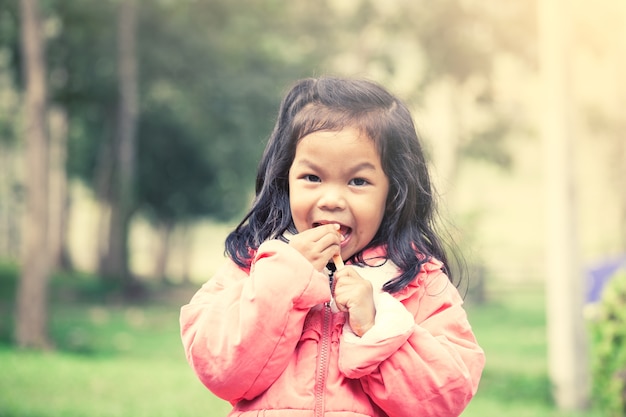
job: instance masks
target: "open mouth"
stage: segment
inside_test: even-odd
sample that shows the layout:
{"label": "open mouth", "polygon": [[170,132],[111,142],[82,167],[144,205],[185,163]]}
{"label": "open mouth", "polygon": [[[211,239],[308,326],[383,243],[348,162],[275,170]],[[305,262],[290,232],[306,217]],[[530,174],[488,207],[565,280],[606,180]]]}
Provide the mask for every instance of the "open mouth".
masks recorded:
{"label": "open mouth", "polygon": [[352,231],[353,230],[349,227],[338,223],[332,222],[315,222],[317,223],[313,223],[313,227],[317,227],[322,225],[336,223],[334,224],[339,224],[340,227],[339,232],[343,237],[345,239],[347,239],[350,235]]}

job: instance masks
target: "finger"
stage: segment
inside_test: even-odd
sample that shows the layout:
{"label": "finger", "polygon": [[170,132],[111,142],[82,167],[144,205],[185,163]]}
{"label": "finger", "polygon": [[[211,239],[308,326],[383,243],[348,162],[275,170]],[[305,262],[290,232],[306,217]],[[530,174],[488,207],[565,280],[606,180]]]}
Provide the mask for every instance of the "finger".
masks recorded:
{"label": "finger", "polygon": [[317,241],[312,244],[317,250],[325,255],[326,262],[330,261],[333,256],[340,251],[341,247],[341,241],[339,236],[335,234],[327,234],[321,238]]}
{"label": "finger", "polygon": [[298,232],[295,237],[305,238],[311,241],[316,241],[328,234],[336,230],[331,224],[327,224],[304,230]]}
{"label": "finger", "polygon": [[349,312],[349,309],[344,300],[338,299],[336,295],[334,295],[335,305],[336,305],[338,310],[345,313]]}
{"label": "finger", "polygon": [[303,244],[307,245],[315,244],[318,251],[320,251],[335,244],[339,245],[341,241],[341,236],[338,231],[331,227],[319,227],[312,229],[308,229],[295,235],[291,238],[290,243],[297,244]]}
{"label": "finger", "polygon": [[317,232],[319,237],[322,237],[329,234],[340,236],[341,236],[340,231],[339,233],[340,227],[339,225],[335,223],[330,223],[332,224],[325,224],[317,226],[312,229],[308,229],[315,232]]}
{"label": "finger", "polygon": [[320,231],[329,232],[335,230],[339,230],[340,226],[336,223],[326,223],[322,224],[318,224],[313,227],[309,229],[306,230],[310,231]]}

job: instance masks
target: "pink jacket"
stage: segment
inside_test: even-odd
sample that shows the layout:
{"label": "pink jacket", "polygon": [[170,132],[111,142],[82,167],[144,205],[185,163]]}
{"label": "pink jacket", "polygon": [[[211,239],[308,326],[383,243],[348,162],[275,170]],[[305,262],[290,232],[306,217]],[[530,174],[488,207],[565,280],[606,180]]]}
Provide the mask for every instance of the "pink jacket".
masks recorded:
{"label": "pink jacket", "polygon": [[[188,360],[202,382],[216,395],[234,404],[231,416],[347,417],[351,416],[438,417],[459,415],[476,392],[484,363],[484,353],[475,340],[458,292],[441,270],[441,263],[434,260],[426,264],[411,285],[393,296],[378,290],[375,295],[376,311],[375,325],[360,338],[352,332],[343,314],[332,306],[328,276],[318,271],[298,252],[287,244],[274,239],[261,245],[249,271],[241,269],[229,260],[194,296],[188,305],[182,306],[180,318],[182,340]],[[388,260],[381,267],[363,267],[357,271],[377,289],[397,273],[397,268]],[[383,248],[367,253],[366,257],[384,254]]]}

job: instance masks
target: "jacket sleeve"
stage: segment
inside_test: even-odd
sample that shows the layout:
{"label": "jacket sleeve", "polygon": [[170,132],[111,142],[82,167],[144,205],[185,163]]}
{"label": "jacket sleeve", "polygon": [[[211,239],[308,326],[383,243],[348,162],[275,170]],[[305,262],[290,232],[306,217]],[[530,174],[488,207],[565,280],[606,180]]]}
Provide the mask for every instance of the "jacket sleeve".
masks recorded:
{"label": "jacket sleeve", "polygon": [[314,305],[330,300],[330,291],[327,277],[314,269],[313,265],[294,249],[285,243],[276,240],[263,243],[258,249],[249,274],[230,260],[194,295],[189,304],[182,306],[180,316],[181,336],[187,359],[203,384],[219,397],[233,403],[241,399],[252,399],[270,386],[286,367],[300,337],[305,317]]}
{"label": "jacket sleeve", "polygon": [[[445,274],[438,269],[429,272],[416,292],[401,303],[395,299],[396,304],[390,303],[385,317],[378,317],[378,310],[375,327],[396,329],[386,334],[384,331],[367,338],[369,331],[360,340],[347,333],[343,338],[340,353],[340,369],[348,378],[359,378],[364,389],[371,399],[389,415],[400,416],[459,416],[476,392],[485,361],[484,353],[477,343],[462,305],[462,299]],[[413,323],[407,323],[406,313],[413,317]]]}

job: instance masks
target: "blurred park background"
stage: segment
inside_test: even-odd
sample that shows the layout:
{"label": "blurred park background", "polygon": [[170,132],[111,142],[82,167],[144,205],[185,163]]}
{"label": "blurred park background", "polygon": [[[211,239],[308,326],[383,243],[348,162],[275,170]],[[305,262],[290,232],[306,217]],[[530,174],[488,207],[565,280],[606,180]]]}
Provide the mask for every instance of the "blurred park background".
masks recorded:
{"label": "blurred park background", "polygon": [[[223,261],[223,238],[238,223],[252,199],[257,161],[272,127],[282,93],[298,78],[321,75],[365,77],[382,83],[410,106],[428,153],[441,202],[441,212],[468,265],[470,279],[463,289],[474,329],[488,356],[480,391],[463,416],[626,416],[624,405],[625,356],[626,302],[623,286],[608,298],[603,283],[625,279],[626,260],[626,4],[621,0],[576,1],[538,0],[332,0],[312,1],[254,0],[0,0],[0,417],[87,416],[223,416],[230,408],[203,388],[186,365],[178,334],[178,310]],[[575,300],[560,312],[581,317],[565,324],[576,336],[583,325],[583,343],[566,344],[562,356],[574,355],[585,391],[575,403],[558,401],[559,384],[550,368],[550,306],[560,305],[546,288],[551,279],[560,285],[564,297]],[[567,226],[565,261],[569,275],[556,278],[551,272],[554,238],[548,235],[555,220],[553,207],[560,207]],[[586,373],[613,377],[610,388],[587,381]],[[556,149],[546,134],[559,132]],[[550,189],[554,177],[566,192]],[[546,81],[562,87],[548,94]],[[602,402],[614,403],[612,412],[600,407]],[[613,323],[606,337],[601,323]],[[616,308],[603,307],[606,298]]]}

